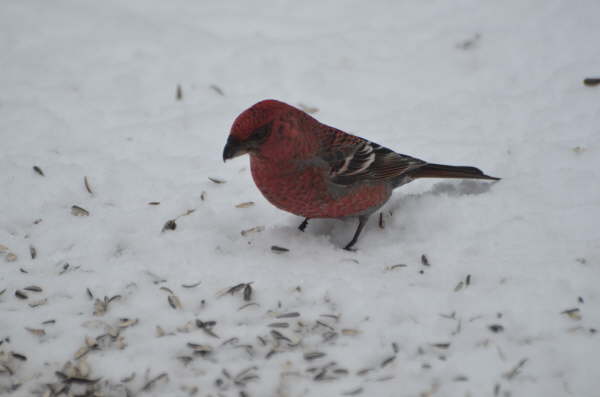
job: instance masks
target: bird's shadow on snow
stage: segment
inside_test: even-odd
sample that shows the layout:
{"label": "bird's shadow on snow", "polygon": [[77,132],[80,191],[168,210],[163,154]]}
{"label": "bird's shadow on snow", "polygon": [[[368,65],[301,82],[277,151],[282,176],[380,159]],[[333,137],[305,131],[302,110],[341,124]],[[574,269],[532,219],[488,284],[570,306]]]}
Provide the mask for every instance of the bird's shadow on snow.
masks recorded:
{"label": "bird's shadow on snow", "polygon": [[[415,205],[429,197],[445,195],[452,197],[456,197],[468,195],[478,195],[487,193],[496,182],[485,182],[468,180],[464,180],[459,182],[442,182],[434,184],[430,190],[420,193],[403,195],[399,197],[392,197],[387,205],[383,210],[393,212],[400,211],[407,205]],[[305,232],[315,236],[327,236],[330,243],[341,248],[352,238],[358,224],[358,220],[354,217],[349,217],[341,220],[327,219],[310,219]],[[282,228],[287,232],[303,234],[297,228],[302,221],[302,218],[298,217],[286,227]],[[378,227],[376,219],[380,210],[374,213],[365,227],[363,234],[368,234],[370,229]]]}

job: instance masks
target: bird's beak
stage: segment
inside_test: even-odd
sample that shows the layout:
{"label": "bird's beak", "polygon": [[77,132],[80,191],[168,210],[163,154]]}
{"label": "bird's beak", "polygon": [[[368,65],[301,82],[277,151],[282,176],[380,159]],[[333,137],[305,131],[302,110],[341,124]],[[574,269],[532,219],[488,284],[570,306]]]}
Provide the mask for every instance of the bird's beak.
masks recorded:
{"label": "bird's beak", "polygon": [[247,145],[240,141],[236,138],[232,136],[229,136],[223,152],[223,161],[237,157],[242,155],[248,153]]}

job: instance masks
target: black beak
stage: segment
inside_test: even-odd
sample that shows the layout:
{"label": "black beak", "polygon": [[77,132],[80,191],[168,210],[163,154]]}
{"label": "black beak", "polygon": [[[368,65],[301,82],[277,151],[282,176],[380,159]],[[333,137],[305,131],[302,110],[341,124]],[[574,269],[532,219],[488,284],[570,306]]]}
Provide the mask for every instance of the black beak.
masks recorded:
{"label": "black beak", "polygon": [[223,161],[245,154],[247,151],[243,147],[242,143],[239,140],[232,136],[229,136],[223,152]]}

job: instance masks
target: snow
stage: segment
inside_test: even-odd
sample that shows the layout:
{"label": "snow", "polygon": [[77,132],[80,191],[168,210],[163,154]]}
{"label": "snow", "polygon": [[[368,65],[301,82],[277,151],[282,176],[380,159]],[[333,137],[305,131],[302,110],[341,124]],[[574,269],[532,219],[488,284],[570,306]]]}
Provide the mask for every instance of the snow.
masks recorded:
{"label": "snow", "polygon": [[[583,86],[584,77],[599,77],[598,1],[403,1],[354,2],[132,1],[4,0],[0,5],[0,187],[0,389],[8,395],[57,395],[61,384],[80,394],[182,396],[492,396],[597,396],[600,384],[596,371],[599,353],[600,215],[600,134],[599,87]],[[247,157],[223,164],[221,154],[232,121],[241,111],[265,97],[317,108],[317,119],[410,155],[433,162],[475,166],[503,180],[499,183],[427,180],[402,186],[383,209],[384,229],[373,216],[353,253],[340,249],[354,233],[355,221],[314,220],[303,234],[296,229],[302,219],[270,206],[252,183]],[[242,292],[218,294],[240,283],[251,283],[252,296],[245,302]],[[56,371],[75,376],[74,365],[90,383],[64,381]],[[210,354],[194,353],[188,342],[211,346]],[[213,337],[194,322],[216,321]],[[73,216],[73,204],[88,210],[90,216]],[[176,219],[176,229],[161,231],[169,219]],[[321,352],[326,355],[307,361],[304,353]],[[288,248],[289,252],[273,253],[272,245]],[[276,318],[281,314],[298,312],[300,317]],[[119,295],[102,310],[101,301]],[[249,200],[256,204],[245,208],[234,207]],[[31,285],[41,287],[41,293],[24,289]],[[182,99],[176,100],[176,86],[181,85]],[[241,234],[259,225],[266,229]],[[93,348],[85,352],[86,336]],[[284,321],[289,328],[273,328]]]}

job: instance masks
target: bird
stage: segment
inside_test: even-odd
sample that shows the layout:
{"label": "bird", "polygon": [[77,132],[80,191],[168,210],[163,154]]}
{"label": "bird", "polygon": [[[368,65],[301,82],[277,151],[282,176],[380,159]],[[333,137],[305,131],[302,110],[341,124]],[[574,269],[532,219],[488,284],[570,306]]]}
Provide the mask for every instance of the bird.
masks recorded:
{"label": "bird", "polygon": [[419,178],[460,178],[496,181],[501,179],[484,174],[480,169],[469,166],[455,166],[430,163],[420,159],[399,153],[363,138],[324,124],[302,110],[280,101],[267,98],[255,104],[238,115],[233,123],[223,151],[224,161],[249,153],[251,173],[256,185],[265,198],[277,208],[305,218],[298,228],[303,232],[312,218],[358,218],[358,225],[351,240],[343,248],[350,251],[358,240],[369,217],[389,200],[394,189]]}

